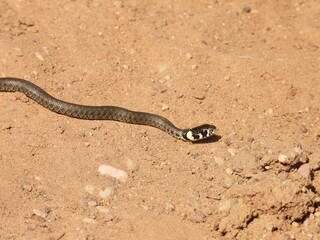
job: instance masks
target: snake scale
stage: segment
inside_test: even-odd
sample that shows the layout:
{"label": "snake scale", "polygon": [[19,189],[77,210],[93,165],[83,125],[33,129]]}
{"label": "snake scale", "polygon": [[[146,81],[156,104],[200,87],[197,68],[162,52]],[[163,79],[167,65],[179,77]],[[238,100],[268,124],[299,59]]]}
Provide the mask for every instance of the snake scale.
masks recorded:
{"label": "snake scale", "polygon": [[142,112],[137,112],[114,106],[88,106],[71,103],[60,100],[52,96],[36,85],[23,79],[17,78],[3,77],[5,78],[0,78],[0,91],[9,92],[19,92],[23,93],[28,97],[44,107],[56,113],[68,116],[74,118],[92,120],[111,120],[134,124],[151,126],[159,129],[178,139],[192,142],[204,139],[212,136],[215,134],[216,128],[214,125],[206,124],[190,129],[180,129],[176,127],[167,119],[158,115]]}

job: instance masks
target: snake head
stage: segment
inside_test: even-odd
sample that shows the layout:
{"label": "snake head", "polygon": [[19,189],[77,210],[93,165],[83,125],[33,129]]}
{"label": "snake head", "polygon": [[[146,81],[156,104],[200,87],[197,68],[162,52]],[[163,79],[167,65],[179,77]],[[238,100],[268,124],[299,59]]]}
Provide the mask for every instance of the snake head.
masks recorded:
{"label": "snake head", "polygon": [[214,125],[205,124],[191,129],[188,129],[183,132],[183,136],[184,140],[193,142],[205,139],[210,137],[214,135],[217,129]]}

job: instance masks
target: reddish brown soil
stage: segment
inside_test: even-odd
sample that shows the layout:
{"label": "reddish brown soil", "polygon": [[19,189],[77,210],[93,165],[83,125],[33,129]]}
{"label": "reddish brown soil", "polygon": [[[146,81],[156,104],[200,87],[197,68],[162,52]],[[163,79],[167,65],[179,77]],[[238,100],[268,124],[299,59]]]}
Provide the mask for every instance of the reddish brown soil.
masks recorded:
{"label": "reddish brown soil", "polygon": [[[48,111],[20,93],[0,92],[0,239],[143,239],[172,240],[279,239],[320,240],[320,232],[320,5],[317,0],[303,1],[245,1],[204,1],[176,0],[142,1],[64,0],[60,1],[38,0],[29,1],[3,0],[0,4],[0,76],[22,77],[40,86],[56,97],[67,101],[91,105],[115,105],[134,110],[156,113],[168,118],[179,127],[191,127],[205,123],[214,123],[219,129],[219,138],[203,144],[193,144],[176,140],[158,129],[109,121],[89,121],[73,119]],[[103,163],[126,171],[129,177],[125,183],[99,174],[98,168]],[[106,188],[114,191],[107,199],[99,193]]]}

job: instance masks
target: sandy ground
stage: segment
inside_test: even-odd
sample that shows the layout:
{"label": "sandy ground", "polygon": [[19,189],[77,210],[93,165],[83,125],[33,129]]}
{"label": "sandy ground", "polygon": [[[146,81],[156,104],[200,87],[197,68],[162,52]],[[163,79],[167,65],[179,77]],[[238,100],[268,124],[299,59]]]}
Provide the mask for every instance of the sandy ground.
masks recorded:
{"label": "sandy ground", "polygon": [[[109,121],[89,121],[73,119],[48,111],[20,93],[0,92],[0,239],[77,239],[81,240],[114,239],[202,240],[249,239],[279,239],[320,240],[320,6],[318,0],[302,1],[226,1],[212,0],[106,1],[64,0],[60,1],[38,0],[29,1],[1,0],[0,5],[0,76],[22,77],[40,86],[57,98],[81,104],[94,105],[115,105],[134,110],[156,113],[169,119],[179,127],[186,128],[210,122],[219,128],[218,136],[208,143],[194,144],[176,140],[158,129]],[[125,171],[129,176],[120,180],[100,174],[99,169],[103,164]]]}

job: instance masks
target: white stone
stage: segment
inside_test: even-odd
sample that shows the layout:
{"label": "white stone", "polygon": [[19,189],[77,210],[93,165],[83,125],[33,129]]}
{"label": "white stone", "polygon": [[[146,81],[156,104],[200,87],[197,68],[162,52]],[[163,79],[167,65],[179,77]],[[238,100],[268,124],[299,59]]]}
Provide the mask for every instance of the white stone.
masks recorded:
{"label": "white stone", "polygon": [[41,61],[45,61],[44,57],[38,52],[35,52],[35,56]]}
{"label": "white stone", "polygon": [[175,209],[175,205],[172,204],[172,203],[168,203],[166,204],[166,208],[169,212],[173,212]]}
{"label": "white stone", "polygon": [[165,104],[162,105],[162,110],[165,111],[169,109],[169,106]]}
{"label": "white stone", "polygon": [[128,179],[128,174],[124,171],[105,164],[103,164],[99,166],[98,170],[101,175],[107,175],[111,177],[115,178],[122,182],[126,182]]}
{"label": "white stone", "polygon": [[169,79],[170,81],[171,77],[170,75],[166,75],[165,77],[164,75],[164,79],[168,81]]}
{"label": "white stone", "polygon": [[127,158],[126,163],[126,165],[129,170],[135,172],[133,171],[138,171],[140,169],[140,165],[136,162],[133,160],[129,158]]}
{"label": "white stone", "polygon": [[287,163],[288,161],[288,156],[282,154],[281,153],[278,157],[279,162],[283,163]]}
{"label": "white stone", "polygon": [[236,154],[236,150],[233,148],[229,148],[227,149],[228,153],[232,156],[235,156]]}
{"label": "white stone", "polygon": [[106,198],[110,198],[114,195],[114,191],[112,187],[109,187],[105,188],[106,189],[100,191],[99,194],[100,197],[106,199]]}
{"label": "white stone", "polygon": [[224,75],[224,80],[227,81],[228,81],[232,78],[231,77],[230,75],[226,75],[225,77]]}
{"label": "white stone", "polygon": [[192,66],[191,64],[191,69],[194,70],[198,68],[198,65],[193,64]]}
{"label": "white stone", "polygon": [[38,209],[33,209],[33,213],[38,216],[44,218],[46,218],[48,214],[45,212]]}
{"label": "white stone", "polygon": [[232,175],[233,174],[233,170],[230,168],[226,168],[226,170],[225,170],[228,175]]}

